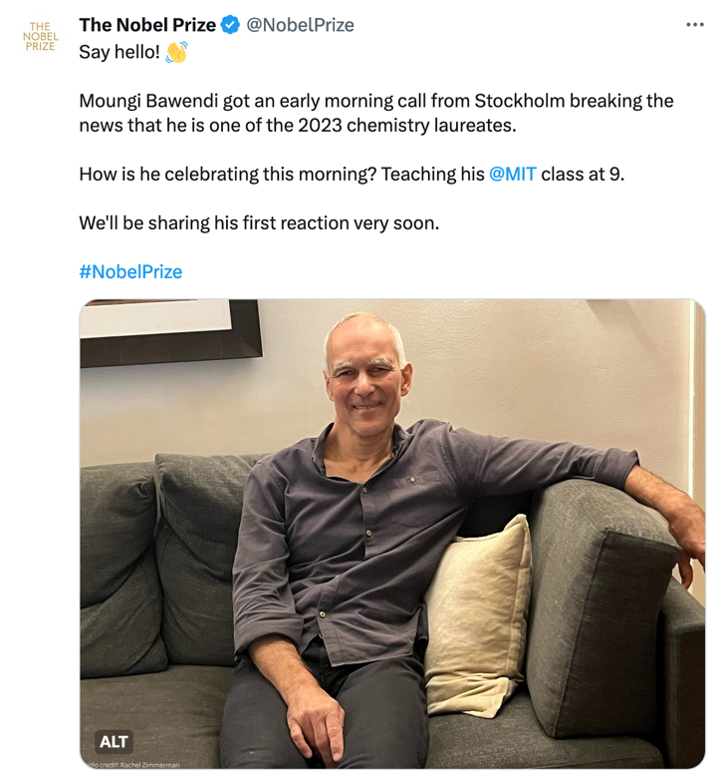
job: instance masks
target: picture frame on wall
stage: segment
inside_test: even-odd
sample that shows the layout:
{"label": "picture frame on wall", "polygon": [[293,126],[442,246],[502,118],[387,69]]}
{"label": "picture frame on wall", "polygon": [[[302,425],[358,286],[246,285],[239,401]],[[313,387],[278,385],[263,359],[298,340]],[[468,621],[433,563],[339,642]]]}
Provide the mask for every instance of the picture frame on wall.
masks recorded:
{"label": "picture frame on wall", "polygon": [[263,353],[257,300],[192,299],[188,300],[93,300],[83,307],[80,318],[80,367],[85,368],[260,357]]}

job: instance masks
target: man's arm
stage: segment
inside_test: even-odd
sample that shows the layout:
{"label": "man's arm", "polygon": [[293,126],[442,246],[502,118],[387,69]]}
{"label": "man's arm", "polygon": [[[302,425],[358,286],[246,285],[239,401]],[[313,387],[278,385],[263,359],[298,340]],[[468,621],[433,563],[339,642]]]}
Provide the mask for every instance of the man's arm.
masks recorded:
{"label": "man's arm", "polygon": [[343,755],[343,732],[345,713],[341,706],[322,689],[301,659],[294,644],[283,636],[269,635],[258,639],[250,645],[249,652],[257,668],[274,686],[288,705],[287,722],[292,739],[304,758],[311,758],[314,750],[318,752],[327,768],[333,768]]}
{"label": "man's arm", "polygon": [[639,463],[636,451],[627,452],[614,448],[603,451],[593,447],[563,442],[558,443],[475,434],[463,428],[455,430],[448,426],[439,428],[440,442],[447,466],[453,475],[462,494],[469,500],[487,495],[508,494],[539,489],[567,479],[576,478],[592,480],[621,489],[633,466]]}
{"label": "man's arm", "polygon": [[688,589],[693,579],[692,558],[697,559],[705,567],[705,517],[703,511],[689,496],[637,465],[633,467],[626,480],[624,487],[625,492],[641,503],[658,511],[668,522],[670,531],[683,551],[678,564],[683,586]]}
{"label": "man's arm", "polygon": [[290,555],[284,517],[284,493],[265,464],[260,463],[252,471],[246,483],[238,546],[233,571],[233,600],[236,648],[239,654],[247,650],[256,666],[280,693],[288,707],[287,720],[292,739],[304,757],[310,758],[313,750],[318,752],[329,769],[342,757],[344,713],[338,703],[324,692],[302,661],[296,647],[301,641],[303,621],[297,613],[289,582],[287,563]]}
{"label": "man's arm", "polygon": [[290,554],[286,533],[283,488],[277,485],[268,468],[261,462],[254,467],[246,482],[237,550],[232,571],[233,581],[232,594],[234,622],[234,639],[237,656],[243,653],[255,639],[274,634],[283,636],[298,644],[302,641],[303,618],[297,613],[288,575],[288,562]]}
{"label": "man's arm", "polygon": [[659,511],[667,520],[672,534],[683,551],[679,564],[683,585],[688,588],[693,578],[690,558],[697,558],[704,567],[704,513],[690,497],[638,466],[638,456],[635,451],[626,452],[613,448],[604,452],[590,447],[565,443],[549,443],[541,441],[519,440],[476,434],[464,429],[453,430],[450,426],[440,429],[441,445],[448,465],[462,491],[473,497],[533,490],[570,478],[592,479],[625,491],[636,500]]}

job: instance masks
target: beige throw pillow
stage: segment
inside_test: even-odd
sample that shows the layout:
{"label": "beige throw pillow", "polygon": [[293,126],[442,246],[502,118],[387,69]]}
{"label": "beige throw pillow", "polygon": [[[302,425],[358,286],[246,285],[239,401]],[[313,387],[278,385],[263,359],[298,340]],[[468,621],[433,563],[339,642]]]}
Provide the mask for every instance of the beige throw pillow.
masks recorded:
{"label": "beige throw pillow", "polygon": [[499,533],[481,538],[456,538],[445,551],[426,596],[429,626],[429,641],[425,661],[428,713],[461,712],[491,719],[523,679],[522,670],[525,646],[530,588],[531,548],[529,529],[525,515],[518,515]]}

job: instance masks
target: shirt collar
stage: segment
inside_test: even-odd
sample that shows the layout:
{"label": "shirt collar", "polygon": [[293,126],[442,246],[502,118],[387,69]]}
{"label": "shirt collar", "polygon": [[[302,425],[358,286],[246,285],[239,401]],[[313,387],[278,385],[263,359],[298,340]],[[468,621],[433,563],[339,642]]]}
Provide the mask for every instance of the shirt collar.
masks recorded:
{"label": "shirt collar", "polygon": [[333,423],[329,423],[316,440],[313,450],[312,459],[320,473],[325,474],[324,455],[324,445],[327,436],[332,429]]}
{"label": "shirt collar", "polygon": [[[316,440],[313,450],[312,456],[312,460],[321,474],[325,475],[324,452],[324,445],[327,437],[332,428],[333,423],[329,423]],[[395,423],[393,429],[392,440],[391,461],[395,458],[401,445],[411,435],[398,424]]]}

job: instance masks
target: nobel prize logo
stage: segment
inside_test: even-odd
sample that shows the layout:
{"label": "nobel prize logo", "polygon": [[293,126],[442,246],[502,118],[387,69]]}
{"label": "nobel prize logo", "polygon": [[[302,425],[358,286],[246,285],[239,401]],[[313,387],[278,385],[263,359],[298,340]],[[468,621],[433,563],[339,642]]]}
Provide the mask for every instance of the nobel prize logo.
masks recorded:
{"label": "nobel prize logo", "polygon": [[30,30],[23,33],[23,40],[25,45],[26,51],[55,51],[58,38],[56,33],[52,30],[50,22],[29,22]]}
{"label": "nobel prize logo", "polygon": [[99,730],[95,732],[95,752],[98,754],[131,754],[133,751],[133,732],[129,730]]}

